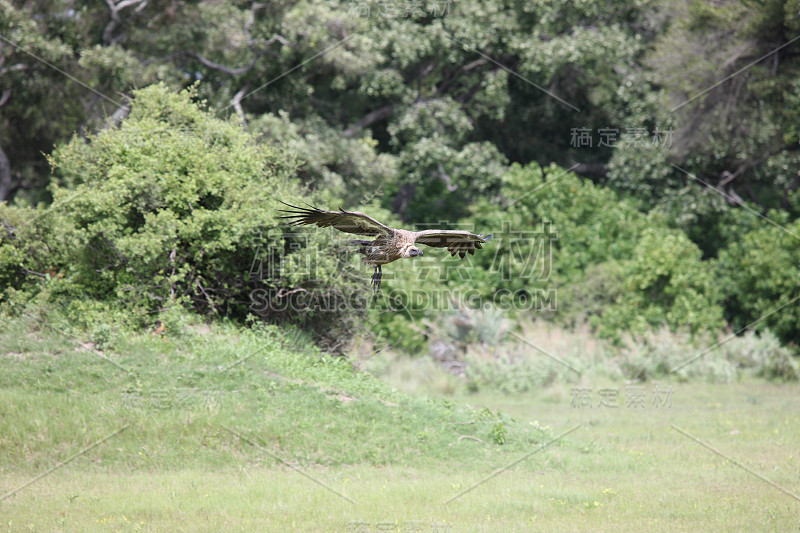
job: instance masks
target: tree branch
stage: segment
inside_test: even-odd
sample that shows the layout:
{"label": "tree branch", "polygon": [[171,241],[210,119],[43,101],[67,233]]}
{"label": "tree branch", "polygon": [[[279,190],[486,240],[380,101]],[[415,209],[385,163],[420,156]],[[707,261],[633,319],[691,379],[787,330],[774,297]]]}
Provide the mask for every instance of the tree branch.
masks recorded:
{"label": "tree branch", "polygon": [[251,6],[247,21],[245,23],[243,29],[248,39],[248,43],[252,43],[253,39],[251,34],[250,29],[255,22],[255,15],[256,11],[267,6],[264,4],[254,2]]}
{"label": "tree branch", "polygon": [[254,67],[257,61],[260,56],[258,56],[248,65],[242,67],[234,68],[228,67],[212,61],[200,54],[195,52],[188,51],[184,53],[196,59],[205,66],[214,70],[220,71],[231,76],[238,76],[248,72]]}
{"label": "tree branch", "polygon": [[728,201],[729,205],[738,206],[744,205],[744,201],[736,192],[732,185],[727,192],[723,191],[725,199]]}
{"label": "tree branch", "polygon": [[217,310],[212,298],[209,295],[205,289],[200,282],[200,278],[198,277],[194,280],[197,288],[199,288],[202,293],[205,297],[206,301],[208,304],[213,314],[217,314]]}
{"label": "tree branch", "polygon": [[248,88],[248,85],[244,85],[234,96],[232,100],[232,105],[242,121],[243,128],[247,128],[247,123],[245,115],[243,109],[241,105],[241,100],[247,92]]}
{"label": "tree branch", "polygon": [[22,63],[18,63],[7,67],[0,69],[0,75],[3,75],[9,72],[26,70],[30,67],[26,64]]}
{"label": "tree branch", "polygon": [[119,12],[124,9],[135,5],[139,6],[133,11],[140,12],[146,6],[149,0],[123,0],[115,4],[113,0],[105,0],[111,13],[111,19],[103,31],[103,40],[108,45],[112,45],[121,41],[124,35],[124,31],[117,35],[113,35],[117,28],[121,25],[122,21]]}
{"label": "tree branch", "polygon": [[[269,4],[254,2],[251,6],[247,19],[243,26],[243,31],[247,37],[247,46],[255,56],[250,63],[241,67],[231,67],[215,62],[198,52],[187,50],[181,51],[155,59],[144,60],[143,65],[159,61],[171,61],[179,57],[188,56],[198,61],[207,68],[218,71],[231,76],[239,76],[245,74],[254,68],[257,62],[262,56],[269,55],[278,58],[278,54],[268,49],[273,43],[278,42],[285,46],[291,46],[290,41],[278,34],[274,34],[270,39],[258,44],[251,34],[251,29],[255,21],[256,12]],[[137,2],[143,0],[125,0],[122,2]],[[109,2],[114,0],[105,0]]]}
{"label": "tree branch", "polygon": [[481,66],[488,63],[488,60],[484,58],[480,58],[478,59],[473,61],[467,64],[462,67],[462,70],[467,71],[471,70],[479,66]]}
{"label": "tree branch", "polygon": [[450,175],[445,172],[444,168],[440,162],[438,165],[438,170],[439,178],[445,183],[446,187],[449,192],[453,192],[458,189],[458,184],[453,184]]}
{"label": "tree branch", "polygon": [[605,178],[608,171],[604,164],[598,163],[583,163],[577,165],[573,168],[573,172],[579,176],[601,178]]}
{"label": "tree branch", "polygon": [[394,106],[393,104],[388,104],[369,113],[342,132],[344,137],[353,137],[361,131],[374,123],[387,118],[393,114]]}
{"label": "tree branch", "polygon": [[[265,48],[275,42],[279,42],[287,46],[291,44],[286,39],[279,35],[275,34],[272,38],[265,42],[262,48],[258,48],[251,42],[247,44],[252,50],[256,57],[247,65],[236,68],[229,67],[215,62],[196,52],[190,51],[183,52],[184,55],[187,55],[196,59],[205,66],[232,76],[238,76],[246,73],[253,69],[260,58],[264,55],[276,55]],[[167,56],[168,59],[175,56]]]}
{"label": "tree branch", "polygon": [[132,109],[128,103],[129,99],[125,97],[126,102],[127,103],[119,107],[117,109],[109,118],[108,123],[110,127],[118,127],[121,123],[128,115]]}
{"label": "tree branch", "polygon": [[464,93],[455,97],[455,100],[460,102],[463,104],[468,104],[475,96],[483,85],[483,79],[478,79],[473,85],[473,86]]}
{"label": "tree branch", "polygon": [[403,183],[392,202],[392,211],[396,213],[405,221],[404,216],[404,212],[408,205],[416,190],[416,185],[412,183]]}

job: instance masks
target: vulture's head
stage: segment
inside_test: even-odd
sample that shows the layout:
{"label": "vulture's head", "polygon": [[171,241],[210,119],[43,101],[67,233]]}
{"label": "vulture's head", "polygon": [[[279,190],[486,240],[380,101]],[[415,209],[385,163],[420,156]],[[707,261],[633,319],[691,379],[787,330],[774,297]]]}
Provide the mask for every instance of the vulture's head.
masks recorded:
{"label": "vulture's head", "polygon": [[416,246],[410,245],[411,246],[404,247],[400,254],[404,258],[409,258],[419,256],[424,256],[423,252]]}

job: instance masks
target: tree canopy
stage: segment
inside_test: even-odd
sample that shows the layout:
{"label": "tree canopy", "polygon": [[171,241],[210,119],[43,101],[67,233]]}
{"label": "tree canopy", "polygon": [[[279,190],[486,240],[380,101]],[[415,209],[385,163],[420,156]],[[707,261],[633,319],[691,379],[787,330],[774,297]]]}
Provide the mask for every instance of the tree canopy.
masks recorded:
{"label": "tree canopy", "polygon": [[[200,311],[246,316],[245,281],[224,266],[245,264],[252,249],[275,249],[274,200],[301,196],[328,206],[358,207],[400,224],[478,224],[481,230],[535,232],[549,222],[558,235],[550,278],[538,281],[489,276],[499,257],[485,254],[468,267],[483,296],[550,285],[560,291],[559,311],[550,318],[573,321],[579,314],[608,334],[661,324],[697,331],[723,327],[741,328],[769,314],[757,327],[772,327],[784,342],[797,342],[798,250],[800,202],[800,5],[799,1],[591,0],[579,2],[456,1],[392,2],[311,0],[294,2],[127,0],[88,3],[0,0],[0,202],[5,201],[0,249],[2,301],[11,302],[11,291],[26,291],[69,265],[70,291],[96,298],[134,299],[131,285],[150,303],[183,297]],[[264,284],[285,291],[329,287],[327,273],[316,278],[282,277]],[[303,243],[302,249],[319,247],[326,234]],[[497,253],[513,255],[500,236]],[[320,268],[329,273],[342,267],[331,261]],[[768,314],[785,303],[790,311]],[[443,274],[451,288],[460,282]]]}

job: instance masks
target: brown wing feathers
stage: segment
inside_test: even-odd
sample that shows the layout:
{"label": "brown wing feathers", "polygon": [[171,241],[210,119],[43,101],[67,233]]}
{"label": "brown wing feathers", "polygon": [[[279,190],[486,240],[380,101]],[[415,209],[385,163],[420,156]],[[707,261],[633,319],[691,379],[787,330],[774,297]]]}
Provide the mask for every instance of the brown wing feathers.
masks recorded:
{"label": "brown wing feathers", "polygon": [[291,225],[308,225],[315,224],[320,227],[327,227],[331,226],[340,231],[356,234],[373,236],[392,233],[392,229],[363,213],[344,211],[340,207],[339,211],[325,211],[310,205],[306,208],[280,202],[293,209],[280,211],[289,214],[278,217],[288,219]]}
{"label": "brown wing feathers", "polygon": [[481,234],[474,234],[466,231],[450,230],[425,230],[417,234],[416,242],[422,244],[434,247],[447,248],[452,257],[458,254],[463,259],[467,253],[474,256],[474,249],[482,249],[482,244],[488,242],[492,236],[491,234],[486,237]]}
{"label": "brown wing feathers", "polygon": [[[308,207],[299,207],[281,202],[292,210],[279,210],[289,214],[279,217],[286,219],[293,225],[309,225],[314,224],[320,227],[327,227],[331,226],[340,231],[356,234],[372,236],[397,234],[400,230],[394,230],[363,213],[346,211],[339,207],[339,211],[326,211],[307,204]],[[425,230],[414,233],[414,239],[416,243],[434,247],[445,248],[450,252],[451,256],[458,254],[463,259],[467,253],[473,255],[476,248],[481,249],[483,243],[488,243],[492,235],[485,236],[461,230]]]}
{"label": "brown wing feathers", "polygon": [[[447,250],[451,252],[451,257],[458,253],[460,258],[464,259],[466,252],[473,256],[476,248],[481,249],[482,247],[480,242],[472,241],[462,241],[454,244],[455,245],[448,246]],[[487,242],[491,236],[490,234],[486,239]]]}

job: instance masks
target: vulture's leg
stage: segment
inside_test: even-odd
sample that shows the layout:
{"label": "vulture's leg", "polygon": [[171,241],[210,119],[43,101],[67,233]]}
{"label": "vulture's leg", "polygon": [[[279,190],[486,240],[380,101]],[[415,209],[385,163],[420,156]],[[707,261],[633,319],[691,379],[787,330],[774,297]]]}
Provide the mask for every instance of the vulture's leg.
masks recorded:
{"label": "vulture's leg", "polygon": [[379,292],[381,283],[381,278],[382,274],[381,265],[375,265],[375,271],[372,277],[372,281],[373,289],[375,293]]}

